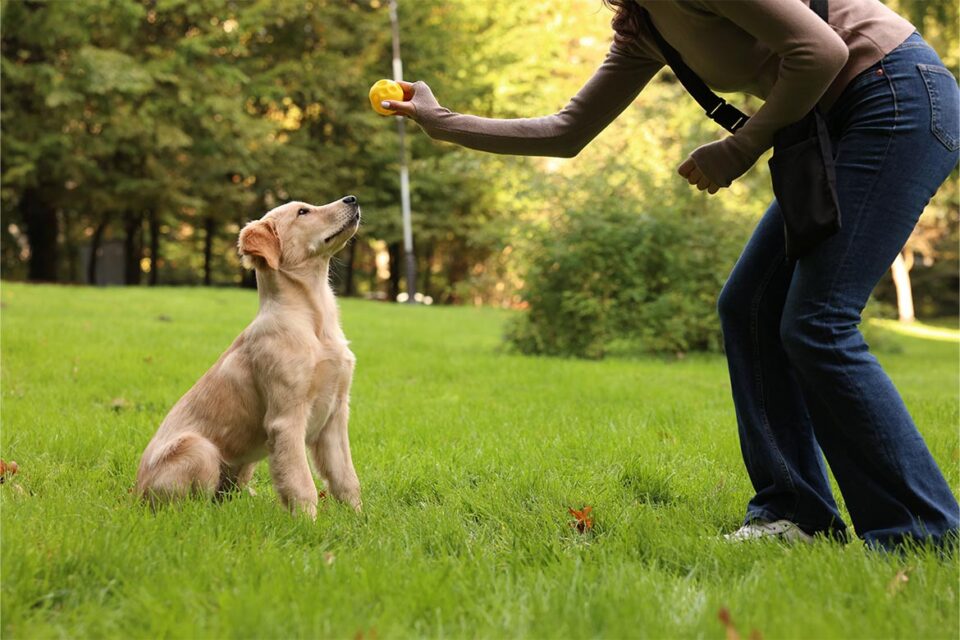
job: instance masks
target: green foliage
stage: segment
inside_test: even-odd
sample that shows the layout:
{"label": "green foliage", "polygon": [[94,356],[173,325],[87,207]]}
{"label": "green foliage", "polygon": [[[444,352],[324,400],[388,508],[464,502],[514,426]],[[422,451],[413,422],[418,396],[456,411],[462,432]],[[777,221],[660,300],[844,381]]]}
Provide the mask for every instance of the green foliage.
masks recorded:
{"label": "green foliage", "polygon": [[[366,216],[362,236],[342,258],[341,272],[355,294],[391,294],[400,281],[385,278],[376,260],[399,257],[400,225],[396,121],[373,114],[365,93],[374,80],[391,75],[391,41],[386,0],[170,0],[90,0],[76,1],[0,0],[3,23],[0,80],[2,95],[0,265],[5,277],[85,282],[93,260],[80,257],[98,242],[123,242],[132,282],[169,283],[238,283],[242,277],[234,248],[239,226],[288,198],[324,202],[351,192],[360,196]],[[695,193],[675,173],[676,167],[695,147],[727,135],[709,121],[666,71],[576,159],[560,161],[487,155],[432,141],[409,124],[414,235],[421,289],[439,301],[517,305],[535,237],[562,212],[589,211],[588,204],[615,191],[634,212],[666,207],[707,217],[722,214],[750,223],[760,215],[771,197],[765,161],[712,200]],[[454,110],[490,117],[532,117],[556,112],[582,86],[605,55],[611,37],[610,16],[598,0],[483,0],[403,0],[399,1],[405,76],[428,81],[442,103]],[[957,191],[954,185],[935,196],[920,226],[943,230],[918,264],[918,311],[935,314],[955,301]],[[891,6],[913,19],[950,65],[957,61],[957,5],[950,1],[891,0]],[[760,101],[737,94],[729,99],[750,112]]]}
{"label": "green foliage", "polygon": [[[949,638],[960,623],[956,561],[920,551],[897,555],[868,551],[860,544],[728,546],[718,536],[739,526],[752,487],[742,464],[724,360],[712,355],[676,361],[612,357],[602,362],[522,357],[498,349],[504,313],[489,309],[425,308],[342,300],[344,327],[359,361],[352,392],[351,445],[364,493],[363,515],[328,500],[315,522],[291,517],[276,500],[266,463],[259,466],[252,483],[257,492],[215,504],[194,500],[153,514],[130,495],[140,454],[169,408],[217,358],[257,310],[256,293],[242,290],[36,287],[5,283],[1,292],[3,428],[0,432],[0,458],[19,462],[20,474],[0,487],[0,631],[4,638],[607,638],[724,638],[717,610],[728,608],[744,639],[754,628],[765,638]],[[954,491],[960,484],[957,429],[958,345],[893,335],[903,353],[879,353]],[[566,509],[593,506],[594,528],[587,536],[576,532]]]}
{"label": "green foliage", "polygon": [[530,311],[515,322],[507,333],[510,341],[523,352],[598,358],[612,347],[651,352],[680,353],[693,350],[720,350],[719,325],[715,310],[715,299],[742,244],[744,229],[731,221],[661,208],[637,212],[601,208],[572,213],[562,224],[543,233],[522,293]]}

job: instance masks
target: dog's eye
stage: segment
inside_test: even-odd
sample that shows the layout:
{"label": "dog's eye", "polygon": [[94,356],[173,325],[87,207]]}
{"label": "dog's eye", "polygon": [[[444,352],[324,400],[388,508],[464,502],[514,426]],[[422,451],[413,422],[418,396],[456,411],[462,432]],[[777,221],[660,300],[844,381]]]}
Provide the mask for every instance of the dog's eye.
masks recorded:
{"label": "dog's eye", "polygon": [[306,208],[300,208],[297,213],[298,216],[307,215],[310,211]]}

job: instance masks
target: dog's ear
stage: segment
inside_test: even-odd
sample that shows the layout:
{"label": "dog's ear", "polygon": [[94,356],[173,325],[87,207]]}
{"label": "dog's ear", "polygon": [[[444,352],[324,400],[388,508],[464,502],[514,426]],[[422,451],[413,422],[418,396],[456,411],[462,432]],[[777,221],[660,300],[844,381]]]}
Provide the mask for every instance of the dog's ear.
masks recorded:
{"label": "dog's ear", "polygon": [[238,250],[245,267],[249,268],[253,266],[251,257],[261,257],[268,267],[275,270],[279,268],[282,247],[280,238],[274,222],[269,220],[259,220],[248,223],[240,232],[238,244]]}

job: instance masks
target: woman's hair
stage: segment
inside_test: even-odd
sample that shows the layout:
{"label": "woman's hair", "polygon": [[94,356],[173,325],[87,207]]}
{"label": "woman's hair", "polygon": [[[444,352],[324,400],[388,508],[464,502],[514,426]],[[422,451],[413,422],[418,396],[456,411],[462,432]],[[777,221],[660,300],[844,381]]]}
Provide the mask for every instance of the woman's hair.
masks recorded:
{"label": "woman's hair", "polygon": [[642,8],[633,0],[602,0],[603,4],[614,12],[614,16],[611,22],[612,27],[615,32],[615,41],[620,44],[626,44],[634,41],[639,38],[642,30]]}

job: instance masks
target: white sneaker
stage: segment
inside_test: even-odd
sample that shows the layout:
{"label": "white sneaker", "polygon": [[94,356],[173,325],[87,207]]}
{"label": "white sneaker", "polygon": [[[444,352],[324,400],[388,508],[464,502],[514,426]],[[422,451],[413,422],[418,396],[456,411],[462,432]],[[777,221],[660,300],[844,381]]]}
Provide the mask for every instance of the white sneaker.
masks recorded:
{"label": "white sneaker", "polygon": [[788,542],[797,542],[812,543],[814,538],[802,530],[794,523],[787,520],[778,520],[773,522],[756,521],[749,523],[732,533],[724,535],[724,539],[729,542],[740,542],[761,539],[776,539]]}

